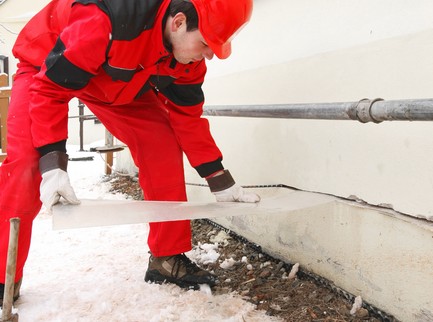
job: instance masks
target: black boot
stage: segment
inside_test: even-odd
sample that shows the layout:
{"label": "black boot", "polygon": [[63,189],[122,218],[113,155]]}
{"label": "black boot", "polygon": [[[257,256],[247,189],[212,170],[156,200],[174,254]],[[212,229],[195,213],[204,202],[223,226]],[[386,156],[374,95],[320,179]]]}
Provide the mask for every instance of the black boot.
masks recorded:
{"label": "black boot", "polygon": [[194,263],[184,254],[178,254],[178,255],[159,257],[150,256],[148,269],[145,276],[145,281],[148,282],[162,283],[166,282],[175,284],[182,288],[193,289],[198,290],[200,284],[206,284],[211,287],[216,284],[216,277],[209,272],[200,268]]}

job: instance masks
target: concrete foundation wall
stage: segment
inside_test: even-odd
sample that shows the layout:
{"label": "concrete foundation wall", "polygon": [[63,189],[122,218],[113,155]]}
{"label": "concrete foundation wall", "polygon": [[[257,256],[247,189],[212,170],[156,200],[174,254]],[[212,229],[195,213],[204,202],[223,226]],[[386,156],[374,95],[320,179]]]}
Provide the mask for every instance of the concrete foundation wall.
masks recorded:
{"label": "concrete foundation wall", "polygon": [[[337,286],[355,296],[360,295],[364,301],[402,321],[421,322],[433,321],[433,301],[432,297],[433,281],[431,277],[433,240],[433,223],[403,215],[392,211],[359,204],[333,197],[309,193],[310,206],[305,206],[306,200],[293,200],[290,189],[279,188],[252,189],[264,198],[274,198],[278,204],[274,207],[280,209],[280,213],[269,214],[265,213],[252,216],[235,216],[215,219],[216,222],[229,229],[234,231],[262,247],[263,251],[289,263],[300,263],[301,269],[314,273],[331,281]],[[203,199],[207,188],[189,187],[190,194]]]}
{"label": "concrete foundation wall", "polygon": [[422,221],[371,208],[366,208],[343,202],[334,203],[288,213],[282,213],[280,218],[269,218],[266,214],[252,218],[235,217],[216,220],[222,225],[237,232],[258,244],[267,252],[292,263],[299,262],[302,268],[315,273],[333,282],[338,286],[356,296],[361,295],[363,300],[394,316],[401,321],[433,321],[433,302],[431,296],[433,281],[431,277],[431,250],[433,246],[433,225]]}

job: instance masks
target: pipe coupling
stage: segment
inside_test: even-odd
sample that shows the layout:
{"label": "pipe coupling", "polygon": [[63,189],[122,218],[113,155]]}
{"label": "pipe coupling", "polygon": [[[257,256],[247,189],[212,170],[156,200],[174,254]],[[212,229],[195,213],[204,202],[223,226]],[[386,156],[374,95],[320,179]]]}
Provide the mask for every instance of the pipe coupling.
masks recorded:
{"label": "pipe coupling", "polygon": [[383,99],[381,98],[376,98],[372,100],[365,98],[357,102],[353,109],[352,108],[351,118],[357,120],[362,123],[366,123],[370,122],[379,123],[383,121],[379,120],[375,119],[371,110],[373,104],[378,101],[383,101]]}

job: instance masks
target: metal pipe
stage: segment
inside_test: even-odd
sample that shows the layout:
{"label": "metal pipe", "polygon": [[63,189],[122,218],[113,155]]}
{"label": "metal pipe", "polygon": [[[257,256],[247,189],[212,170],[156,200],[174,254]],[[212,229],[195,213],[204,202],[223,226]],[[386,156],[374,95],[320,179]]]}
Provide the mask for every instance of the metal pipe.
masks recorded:
{"label": "metal pipe", "polygon": [[204,115],[213,116],[247,117],[270,118],[305,119],[332,120],[356,120],[363,123],[371,122],[378,123],[385,121],[433,121],[433,99],[405,100],[386,101],[379,98],[374,100],[366,99],[355,102],[322,103],[300,104],[285,104],[263,105],[231,105],[209,106],[204,106]]}
{"label": "metal pipe", "polygon": [[80,115],[82,116],[78,115],[80,116],[68,116],[69,119],[74,119],[85,120],[83,121],[88,120],[97,120],[97,117],[93,115]]}

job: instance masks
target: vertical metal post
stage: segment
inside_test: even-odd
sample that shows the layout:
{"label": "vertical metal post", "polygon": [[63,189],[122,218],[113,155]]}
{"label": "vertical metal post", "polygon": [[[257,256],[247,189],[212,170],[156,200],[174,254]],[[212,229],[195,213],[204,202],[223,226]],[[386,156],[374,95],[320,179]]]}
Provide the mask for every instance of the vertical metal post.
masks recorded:
{"label": "vertical metal post", "polygon": [[1,322],[13,322],[18,321],[18,314],[12,314],[13,301],[15,281],[16,269],[18,242],[20,219],[18,218],[10,218],[10,229],[8,251],[6,273],[6,277],[4,293],[3,299],[2,318]]}
{"label": "vertical metal post", "polygon": [[[106,165],[105,174],[109,175],[112,174],[113,158],[113,151],[107,151],[106,154]],[[107,130],[106,129],[105,136],[105,146],[108,148],[112,148],[113,146],[113,135]]]}
{"label": "vertical metal post", "polygon": [[6,74],[9,75],[9,60],[7,56],[1,55],[0,54],[0,59],[2,62],[2,66],[3,64],[1,71],[1,72]]}
{"label": "vertical metal post", "polygon": [[84,137],[83,139],[84,133],[84,106],[86,105],[79,100],[78,106],[79,112],[79,131],[80,143],[80,147],[79,151],[81,152],[84,151],[83,146]]}

